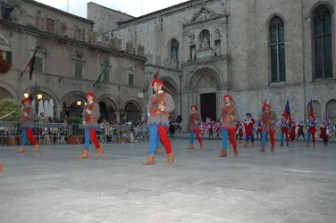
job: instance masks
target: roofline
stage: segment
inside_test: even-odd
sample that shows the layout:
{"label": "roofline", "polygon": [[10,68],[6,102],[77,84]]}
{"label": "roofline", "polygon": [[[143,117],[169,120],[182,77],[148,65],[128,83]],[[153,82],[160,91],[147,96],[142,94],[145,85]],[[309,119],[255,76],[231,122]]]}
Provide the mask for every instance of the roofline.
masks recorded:
{"label": "roofline", "polygon": [[160,16],[168,14],[175,13],[176,11],[180,11],[185,9],[191,6],[196,6],[204,4],[204,2],[219,1],[221,0],[188,0],[188,1],[159,10],[145,15],[140,16],[130,20],[123,21],[117,22],[118,26],[123,26],[132,25],[132,23],[139,21],[148,20],[152,18],[160,15]]}
{"label": "roofline", "polygon": [[56,34],[37,29],[34,27],[29,26],[25,26],[20,24],[9,22],[2,20],[0,20],[0,25],[6,26],[15,30],[19,32],[25,32],[30,33],[33,35],[39,36],[42,38],[47,38],[54,39],[54,41],[58,41],[63,43],[64,44],[68,43],[73,44],[77,44],[77,46],[89,48],[93,50],[100,50],[113,55],[119,57],[127,58],[140,61],[144,63],[146,60],[146,58],[142,56],[131,54],[124,51],[121,51],[114,49],[87,42],[61,36],[60,36]]}
{"label": "roofline", "polygon": [[94,21],[90,20],[86,18],[75,15],[64,11],[48,5],[32,0],[23,0],[32,4],[33,4],[55,11],[58,13],[60,13],[67,16],[73,17],[73,18],[81,20],[88,23],[94,24]]}
{"label": "roofline", "polygon": [[123,15],[124,15],[135,18],[137,17],[130,15],[125,12],[121,12],[121,11],[109,8],[103,5],[98,4],[94,2],[89,2],[86,4],[93,4],[106,9],[112,11],[119,13]]}

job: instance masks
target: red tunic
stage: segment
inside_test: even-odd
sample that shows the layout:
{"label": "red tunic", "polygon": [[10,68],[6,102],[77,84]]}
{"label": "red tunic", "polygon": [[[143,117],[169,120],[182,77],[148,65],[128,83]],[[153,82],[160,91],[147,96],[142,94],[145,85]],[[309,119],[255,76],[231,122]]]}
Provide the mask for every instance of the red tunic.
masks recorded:
{"label": "red tunic", "polygon": [[246,119],[244,122],[245,134],[248,135],[253,135],[254,133],[253,134],[253,129],[255,124],[255,120],[253,119]]}
{"label": "red tunic", "polygon": [[325,139],[327,139],[328,138],[327,129],[324,127],[320,127],[320,138]]}

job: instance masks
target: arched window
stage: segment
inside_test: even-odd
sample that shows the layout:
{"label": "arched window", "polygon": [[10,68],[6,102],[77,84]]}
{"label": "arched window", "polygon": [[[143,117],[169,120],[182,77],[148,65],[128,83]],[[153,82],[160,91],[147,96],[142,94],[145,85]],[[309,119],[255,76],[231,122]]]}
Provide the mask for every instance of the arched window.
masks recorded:
{"label": "arched window", "polygon": [[326,6],[322,5],[316,8],[313,14],[313,29],[314,54],[315,52],[314,58],[314,72],[315,78],[325,78],[332,77],[332,19],[330,11]]}
{"label": "arched window", "polygon": [[176,64],[175,68],[178,69],[179,69],[179,45],[177,41],[178,40],[173,39],[172,41],[171,48],[171,60],[174,61],[172,62]]}
{"label": "arched window", "polygon": [[285,82],[286,80],[285,54],[285,49],[284,28],[284,24],[281,18],[277,16],[276,16],[271,20],[269,28],[270,34],[270,40],[271,62],[271,71],[272,75],[271,80],[273,82]]}

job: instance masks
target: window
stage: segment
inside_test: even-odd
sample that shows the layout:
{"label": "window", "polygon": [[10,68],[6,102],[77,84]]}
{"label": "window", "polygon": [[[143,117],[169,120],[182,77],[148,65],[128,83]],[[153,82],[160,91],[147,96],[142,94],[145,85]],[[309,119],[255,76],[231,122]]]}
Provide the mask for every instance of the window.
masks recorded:
{"label": "window", "polygon": [[38,56],[35,56],[34,67],[34,71],[37,72],[42,72],[43,70],[43,58]]}
{"label": "window", "polygon": [[314,59],[314,70],[315,78],[327,78],[332,77],[332,19],[331,14],[329,10],[326,6],[322,5],[317,8],[313,14],[313,22],[314,54],[315,52]]}
{"label": "window", "polygon": [[285,47],[284,30],[284,26],[283,22],[281,18],[277,16],[276,16],[271,20],[269,29],[270,31],[270,41],[271,63],[271,82],[285,82],[286,80],[285,54]]}
{"label": "window", "polygon": [[8,51],[5,51],[0,49],[0,59],[2,59],[8,62],[9,64],[10,66],[12,62],[12,52]]}
{"label": "window", "polygon": [[6,58],[5,58],[8,63],[9,61],[9,64],[12,64],[12,52],[6,51]]}
{"label": "window", "polygon": [[128,70],[128,85],[132,85],[133,87],[134,83],[134,75],[133,68],[130,67]]}
{"label": "window", "polygon": [[83,67],[82,64],[77,64],[79,63],[75,64],[75,77],[78,78],[82,78]]}
{"label": "window", "polygon": [[133,86],[134,84],[134,75],[132,74],[128,74],[128,78],[129,82],[128,84]]}
{"label": "window", "polygon": [[101,81],[105,82],[109,82],[110,81],[109,78],[109,68],[105,67],[103,71],[104,72],[103,75],[103,80]]}
{"label": "window", "polygon": [[55,23],[53,19],[49,18],[48,17],[46,21],[47,25],[46,30],[48,32],[54,33],[55,31]]}
{"label": "window", "polygon": [[179,45],[177,41],[178,40],[173,39],[172,41],[171,48],[171,59],[175,65],[175,69],[179,69]]}

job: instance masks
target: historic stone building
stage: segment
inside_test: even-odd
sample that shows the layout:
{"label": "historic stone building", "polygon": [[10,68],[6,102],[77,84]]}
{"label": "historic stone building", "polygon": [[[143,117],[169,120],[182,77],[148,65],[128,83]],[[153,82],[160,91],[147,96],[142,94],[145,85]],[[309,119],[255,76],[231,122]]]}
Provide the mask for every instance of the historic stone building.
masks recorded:
{"label": "historic stone building", "polygon": [[[305,119],[307,105],[312,99],[317,116],[320,120],[327,113],[336,121],[336,74],[335,25],[336,19],[334,15],[336,0],[252,0],[192,0],[136,18],[94,3],[88,3],[88,19],[83,19],[30,0],[22,0],[20,4],[30,4],[30,8],[23,7],[10,13],[15,24],[0,20],[0,47],[3,57],[11,50],[12,68],[8,73],[2,75],[6,81],[0,81],[1,95],[6,94],[20,98],[25,89],[36,84],[42,90],[57,101],[57,112],[71,107],[77,99],[69,100],[91,88],[98,75],[106,64],[109,70],[108,80],[94,89],[108,111],[106,114],[114,114],[108,118],[129,119],[128,113],[141,114],[141,119],[145,118],[146,109],[144,105],[152,92],[149,85],[156,70],[164,81],[166,91],[172,94],[176,105],[172,118],[180,116],[185,124],[191,104],[198,104],[203,120],[207,117],[218,120],[224,94],[231,94],[237,103],[241,118],[248,111],[256,116],[260,113],[263,101],[268,100],[280,117],[288,99],[294,119]],[[33,79],[29,81],[27,71],[22,80],[19,75],[37,46],[41,47],[37,54],[42,60],[41,71],[34,72]]]}
{"label": "historic stone building", "polygon": [[[125,43],[144,46],[144,50],[147,60],[145,66],[146,82],[150,81],[154,72],[159,71],[159,77],[165,81],[167,91],[173,94],[176,104],[175,116],[182,115],[183,120],[187,119],[190,107],[193,103],[200,107],[203,121],[207,116],[218,120],[223,96],[229,92],[235,99],[242,117],[247,112],[251,112],[256,116],[260,113],[263,101],[270,101],[274,110],[281,115],[288,100],[294,118],[306,119],[306,111],[307,105],[312,98],[317,117],[321,119],[327,113],[335,119],[336,112],[335,53],[335,25],[336,20],[334,13],[336,0],[286,0],[282,1],[272,0],[192,0],[146,15],[117,23],[118,27],[114,24],[102,26],[104,35],[112,39],[120,39]],[[89,19],[99,24],[92,14]],[[121,44],[124,50],[127,50],[127,44]]]}
{"label": "historic stone building", "polygon": [[[2,66],[10,66],[9,71],[1,73],[0,86],[0,98],[14,98],[20,100],[26,92],[36,102],[36,109],[39,101],[48,102],[52,101],[54,105],[54,116],[61,117],[65,115],[72,116],[80,116],[85,101],[84,94],[88,91],[95,92],[102,114],[101,119],[122,121],[127,120],[139,121],[144,119],[145,111],[143,93],[144,79],[144,66],[145,58],[141,46],[137,52],[125,52],[112,47],[110,42],[102,43],[96,39],[93,21],[79,17],[31,0],[20,0],[14,5],[1,0],[0,29],[0,57]],[[26,66],[35,53],[34,70],[30,81],[29,74],[30,68]],[[125,18],[129,19],[134,17],[120,14],[118,19]],[[37,98],[38,94],[42,99]]]}

